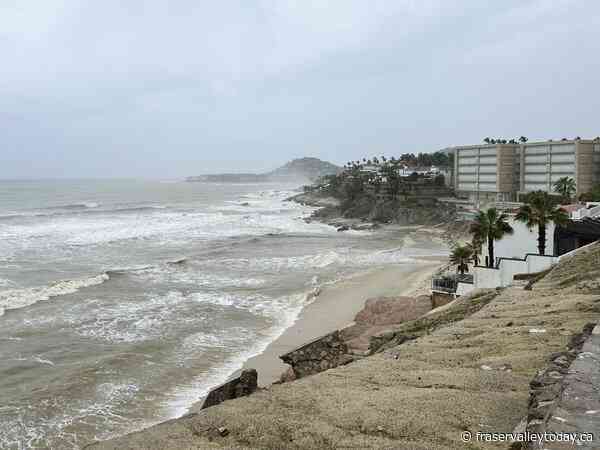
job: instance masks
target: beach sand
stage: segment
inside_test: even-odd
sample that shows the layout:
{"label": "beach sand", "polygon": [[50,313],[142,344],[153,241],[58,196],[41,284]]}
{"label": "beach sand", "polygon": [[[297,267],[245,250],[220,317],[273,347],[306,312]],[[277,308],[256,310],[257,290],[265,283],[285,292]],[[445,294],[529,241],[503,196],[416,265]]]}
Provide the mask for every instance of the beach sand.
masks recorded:
{"label": "beach sand", "polygon": [[253,368],[258,371],[259,385],[266,386],[279,379],[280,375],[289,367],[280,360],[279,356],[288,352],[312,340],[353,323],[354,317],[363,307],[368,298],[383,296],[416,295],[423,293],[425,286],[429,287],[431,274],[448,258],[438,257],[420,258],[416,263],[393,265],[364,274],[324,287],[317,298],[306,306],[295,323],[266,348],[264,352],[250,359],[244,364],[244,368]]}

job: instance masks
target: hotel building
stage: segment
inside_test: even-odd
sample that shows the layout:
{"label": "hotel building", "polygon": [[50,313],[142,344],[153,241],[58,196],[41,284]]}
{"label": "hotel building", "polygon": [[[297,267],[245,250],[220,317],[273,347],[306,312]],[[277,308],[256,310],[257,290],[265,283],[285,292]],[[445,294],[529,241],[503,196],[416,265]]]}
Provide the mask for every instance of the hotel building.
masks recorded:
{"label": "hotel building", "polygon": [[600,183],[600,141],[576,140],[536,142],[521,144],[497,144],[455,147],[448,149],[454,153],[454,186],[458,195],[465,196],[478,205],[499,201],[517,201],[520,194],[538,190],[553,192],[553,183],[563,177],[574,178],[576,185],[576,195],[589,191],[593,185]]}

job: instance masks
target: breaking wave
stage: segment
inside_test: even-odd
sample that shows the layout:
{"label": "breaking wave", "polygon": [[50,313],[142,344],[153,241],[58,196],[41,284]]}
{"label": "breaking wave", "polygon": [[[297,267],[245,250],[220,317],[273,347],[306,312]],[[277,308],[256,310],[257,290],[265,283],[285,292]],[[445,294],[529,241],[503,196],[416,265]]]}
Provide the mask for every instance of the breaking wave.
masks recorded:
{"label": "breaking wave", "polygon": [[68,280],[61,280],[46,286],[34,287],[22,289],[13,289],[0,292],[0,316],[7,310],[23,308],[34,304],[40,301],[45,301],[51,298],[74,293],[83,288],[101,284],[110,279],[108,273],[104,273],[99,275],[87,278]]}

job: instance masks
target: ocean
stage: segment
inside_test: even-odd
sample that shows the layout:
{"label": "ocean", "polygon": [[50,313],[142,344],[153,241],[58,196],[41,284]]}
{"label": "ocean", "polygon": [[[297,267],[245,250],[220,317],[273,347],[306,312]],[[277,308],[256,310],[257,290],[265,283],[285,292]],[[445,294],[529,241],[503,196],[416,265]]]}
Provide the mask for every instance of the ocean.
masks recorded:
{"label": "ocean", "polygon": [[272,184],[223,184],[121,180],[73,180],[65,181],[0,181],[0,449],[46,448],[75,450],[94,440],[109,438],[182,415],[213,387],[227,380],[249,358],[260,353],[296,320],[315,288],[387,264],[410,264],[420,249],[402,244],[401,235],[362,231],[339,232],[324,224],[303,221],[314,209],[285,200],[297,191],[297,186]]}

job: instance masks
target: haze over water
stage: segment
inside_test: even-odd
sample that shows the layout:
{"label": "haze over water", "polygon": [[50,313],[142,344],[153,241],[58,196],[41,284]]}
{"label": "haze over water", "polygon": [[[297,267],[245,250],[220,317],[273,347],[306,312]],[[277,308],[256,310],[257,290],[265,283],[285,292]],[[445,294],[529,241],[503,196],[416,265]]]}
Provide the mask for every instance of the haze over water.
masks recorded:
{"label": "haze over water", "polygon": [[92,440],[110,437],[183,414],[212,387],[226,380],[246,359],[258,353],[294,322],[314,287],[388,263],[411,263],[410,255],[420,254],[418,248],[401,247],[402,240],[383,233],[356,232],[338,233],[332,227],[303,220],[313,209],[285,201],[297,186],[287,185],[172,183],[127,180],[83,181],[0,181],[0,448],[78,448]]}

